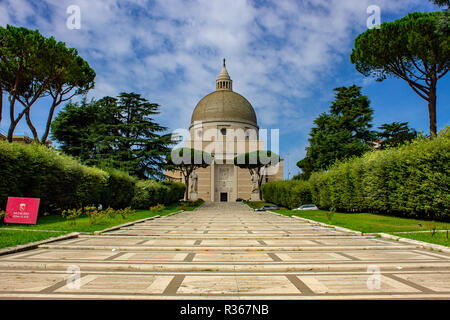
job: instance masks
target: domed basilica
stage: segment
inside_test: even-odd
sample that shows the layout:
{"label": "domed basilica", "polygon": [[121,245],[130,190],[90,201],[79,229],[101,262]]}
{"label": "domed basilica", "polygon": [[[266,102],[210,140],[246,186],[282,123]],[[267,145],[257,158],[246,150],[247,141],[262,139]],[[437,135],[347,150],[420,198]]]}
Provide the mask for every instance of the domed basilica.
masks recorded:
{"label": "domed basilica", "polygon": [[[242,169],[234,165],[234,159],[237,155],[258,150],[263,150],[265,141],[259,140],[259,129],[256,114],[250,102],[243,96],[233,91],[232,81],[227,71],[224,58],[222,70],[216,81],[216,90],[202,98],[196,106],[193,112],[189,129],[190,140],[185,141],[185,147],[206,151],[214,156],[214,162],[208,167],[195,170],[188,194],[195,194],[195,198],[200,198],[206,201],[235,201],[240,198],[246,200],[254,197],[255,185],[248,169]],[[283,161],[280,161],[277,165],[267,169],[262,183],[283,179]],[[166,176],[174,180],[183,181],[181,172],[166,172]]]}

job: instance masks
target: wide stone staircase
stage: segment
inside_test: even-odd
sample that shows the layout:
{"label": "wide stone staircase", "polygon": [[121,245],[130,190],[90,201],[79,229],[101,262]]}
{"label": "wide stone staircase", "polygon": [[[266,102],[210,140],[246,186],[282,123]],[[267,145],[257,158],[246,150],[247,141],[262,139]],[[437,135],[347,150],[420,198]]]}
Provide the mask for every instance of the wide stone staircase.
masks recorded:
{"label": "wide stone staircase", "polygon": [[427,298],[450,298],[450,254],[422,249],[416,246],[369,236],[363,236],[267,212],[254,212],[242,203],[206,203],[193,212],[184,212],[142,222],[98,235],[81,235],[77,238],[40,245],[38,249],[0,257],[0,298],[29,298],[138,299],[328,299]]}

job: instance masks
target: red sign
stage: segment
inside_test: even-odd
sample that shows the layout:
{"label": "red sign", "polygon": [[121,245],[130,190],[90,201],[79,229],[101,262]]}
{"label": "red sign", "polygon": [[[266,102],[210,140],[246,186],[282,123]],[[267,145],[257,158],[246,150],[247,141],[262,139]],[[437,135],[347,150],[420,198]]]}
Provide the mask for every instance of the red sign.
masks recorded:
{"label": "red sign", "polygon": [[32,198],[24,198],[8,197],[5,219],[4,217],[4,223],[11,223],[32,224],[36,224],[37,217],[39,206],[40,199]]}

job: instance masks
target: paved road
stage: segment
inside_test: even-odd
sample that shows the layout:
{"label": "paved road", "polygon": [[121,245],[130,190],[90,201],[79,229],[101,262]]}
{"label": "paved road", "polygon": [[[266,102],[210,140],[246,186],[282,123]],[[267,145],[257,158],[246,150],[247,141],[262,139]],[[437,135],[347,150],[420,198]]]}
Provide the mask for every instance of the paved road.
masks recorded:
{"label": "paved road", "polygon": [[[78,238],[42,245],[38,249],[0,257],[0,299],[12,298],[129,299],[331,299],[376,298],[400,299],[450,298],[450,254],[421,249],[415,246],[368,236],[360,236],[270,213],[255,213],[242,203],[207,203],[196,211],[177,214],[140,223],[101,235],[83,235]],[[81,272],[79,288],[73,274],[66,271],[70,267]]]}

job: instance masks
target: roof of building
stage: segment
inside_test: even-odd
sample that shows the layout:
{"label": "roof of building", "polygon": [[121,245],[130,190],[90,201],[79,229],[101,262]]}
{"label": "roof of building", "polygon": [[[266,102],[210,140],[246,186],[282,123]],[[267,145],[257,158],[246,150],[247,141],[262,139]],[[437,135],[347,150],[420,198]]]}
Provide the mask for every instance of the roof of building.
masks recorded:
{"label": "roof of building", "polygon": [[235,121],[247,123],[254,126],[257,126],[257,121],[256,114],[250,102],[241,95],[232,91],[232,81],[226,69],[224,58],[223,68],[216,81],[216,91],[213,92],[207,95],[199,101],[193,112],[191,121],[192,125],[196,121],[200,121],[204,122],[211,121]]}

